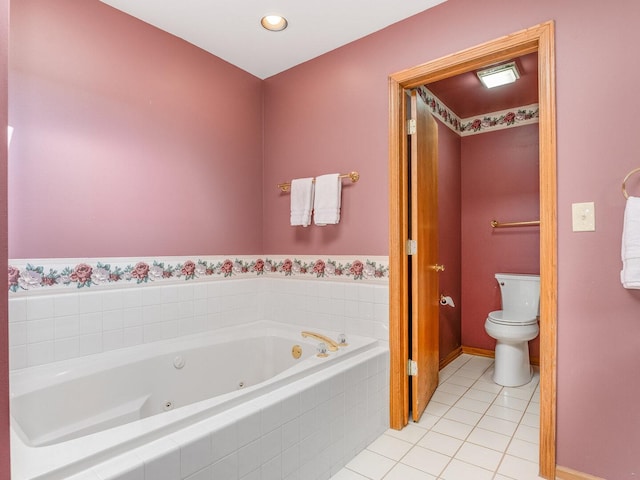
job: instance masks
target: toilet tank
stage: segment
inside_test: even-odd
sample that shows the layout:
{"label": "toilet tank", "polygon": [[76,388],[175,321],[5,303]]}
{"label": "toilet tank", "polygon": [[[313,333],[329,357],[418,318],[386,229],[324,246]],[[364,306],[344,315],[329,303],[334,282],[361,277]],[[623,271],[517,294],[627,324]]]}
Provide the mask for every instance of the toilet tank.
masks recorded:
{"label": "toilet tank", "polygon": [[540,281],[539,275],[525,274],[498,273],[494,275],[500,286],[501,292],[503,315],[512,316],[534,318],[539,315]]}

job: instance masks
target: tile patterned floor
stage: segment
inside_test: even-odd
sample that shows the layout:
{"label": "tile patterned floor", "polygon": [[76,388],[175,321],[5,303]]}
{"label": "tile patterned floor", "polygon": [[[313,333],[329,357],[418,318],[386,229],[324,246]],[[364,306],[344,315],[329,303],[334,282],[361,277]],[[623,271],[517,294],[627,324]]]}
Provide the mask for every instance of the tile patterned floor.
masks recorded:
{"label": "tile patterned floor", "polygon": [[537,369],[530,384],[516,388],[501,387],[492,382],[493,359],[464,354],[440,371],[440,383],[419,423],[411,423],[401,431],[388,430],[335,475],[330,480],[538,480],[539,420],[539,374]]}

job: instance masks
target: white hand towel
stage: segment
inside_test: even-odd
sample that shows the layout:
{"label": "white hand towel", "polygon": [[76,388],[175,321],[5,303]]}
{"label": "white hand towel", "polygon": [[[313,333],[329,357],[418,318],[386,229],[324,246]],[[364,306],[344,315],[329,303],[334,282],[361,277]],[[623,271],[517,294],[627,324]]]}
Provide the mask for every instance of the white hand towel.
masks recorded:
{"label": "white hand towel", "polygon": [[338,174],[328,174],[317,177],[315,188],[316,191],[314,205],[314,223],[319,226],[323,226],[329,224],[338,224],[340,219],[341,193],[342,182]]}
{"label": "white hand towel", "polygon": [[305,227],[310,226],[314,194],[314,187],[313,178],[304,178],[300,179],[295,179],[291,181],[291,208],[290,221],[292,226],[301,226]]}
{"label": "white hand towel", "polygon": [[628,289],[640,289],[640,198],[630,196],[627,200],[624,215],[621,256],[623,263],[623,268],[621,272],[621,281],[624,287]]}

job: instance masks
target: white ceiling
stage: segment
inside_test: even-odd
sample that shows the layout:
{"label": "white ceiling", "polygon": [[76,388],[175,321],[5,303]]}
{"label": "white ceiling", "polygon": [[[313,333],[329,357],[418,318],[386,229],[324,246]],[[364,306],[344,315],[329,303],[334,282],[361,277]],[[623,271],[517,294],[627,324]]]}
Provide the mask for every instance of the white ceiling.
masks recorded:
{"label": "white ceiling", "polygon": [[[299,0],[102,0],[103,2],[187,41],[262,79],[266,78],[430,8],[447,0],[324,0],[316,3]],[[287,18],[289,25],[283,32],[269,32],[261,27],[260,20],[266,14],[278,14]]]}

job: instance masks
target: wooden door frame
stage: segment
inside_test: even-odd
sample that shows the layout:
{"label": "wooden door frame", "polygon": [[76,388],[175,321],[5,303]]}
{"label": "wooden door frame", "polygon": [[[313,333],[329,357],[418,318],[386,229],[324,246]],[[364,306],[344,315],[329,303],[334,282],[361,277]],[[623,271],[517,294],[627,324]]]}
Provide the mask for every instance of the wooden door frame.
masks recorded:
{"label": "wooden door frame", "polygon": [[406,121],[405,90],[467,72],[497,62],[538,51],[540,198],[540,279],[541,287],[540,310],[540,476],[554,480],[556,467],[556,374],[557,342],[557,214],[555,60],[554,23],[550,21],[477,46],[394,74],[389,77],[390,120],[389,129],[389,243],[389,297],[390,389],[390,427],[398,430],[407,424],[409,416],[408,379],[406,369],[408,354],[408,257],[406,252],[407,230],[407,196],[408,174],[404,161],[406,149]]}

